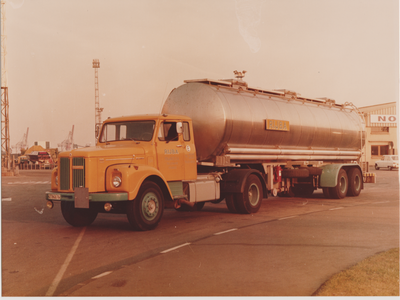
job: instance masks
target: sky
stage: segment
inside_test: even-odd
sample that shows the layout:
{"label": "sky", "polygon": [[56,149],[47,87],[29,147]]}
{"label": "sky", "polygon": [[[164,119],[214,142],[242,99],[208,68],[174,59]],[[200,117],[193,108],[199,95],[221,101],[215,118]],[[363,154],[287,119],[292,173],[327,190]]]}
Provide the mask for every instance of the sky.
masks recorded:
{"label": "sky", "polygon": [[244,79],[250,86],[265,89],[289,89],[309,98],[328,97],[339,103],[351,102],[359,107],[397,101],[399,97],[399,4],[396,0],[116,0],[6,0],[6,69],[9,92],[10,142],[12,146],[19,142],[29,126],[28,147],[36,141],[49,141],[53,148],[67,138],[74,124],[74,143],[82,146],[95,144],[95,92],[93,59],[100,59],[99,80],[99,95],[102,119],[135,114],[158,113],[171,90],[183,84],[186,79],[211,79],[234,78],[233,70],[247,71]]}

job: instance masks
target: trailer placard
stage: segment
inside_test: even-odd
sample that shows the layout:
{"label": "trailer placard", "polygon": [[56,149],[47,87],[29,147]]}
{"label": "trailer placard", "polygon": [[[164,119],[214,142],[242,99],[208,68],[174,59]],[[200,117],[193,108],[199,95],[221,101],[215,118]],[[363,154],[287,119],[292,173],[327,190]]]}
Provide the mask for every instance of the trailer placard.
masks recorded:
{"label": "trailer placard", "polygon": [[290,127],[289,126],[289,121],[279,120],[270,119],[266,119],[266,130],[270,130],[285,131],[289,131]]}

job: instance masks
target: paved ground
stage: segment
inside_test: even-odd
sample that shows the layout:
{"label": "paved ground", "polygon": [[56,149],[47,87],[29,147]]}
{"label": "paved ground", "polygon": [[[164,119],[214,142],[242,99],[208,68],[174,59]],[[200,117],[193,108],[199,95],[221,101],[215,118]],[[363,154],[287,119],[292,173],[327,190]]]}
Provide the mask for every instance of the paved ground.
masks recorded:
{"label": "paved ground", "polygon": [[156,231],[138,232],[131,231],[125,215],[100,215],[93,225],[86,228],[74,228],[66,225],[57,206],[52,210],[44,209],[44,191],[49,188],[49,171],[25,171],[17,178],[2,178],[2,252],[3,296],[46,295],[87,296],[219,296],[239,295],[282,296],[310,295],[332,275],[375,253],[399,246],[399,189],[397,172],[379,170],[377,184],[368,184],[359,197],[340,200],[323,199],[322,193],[317,193],[311,198],[268,198],[256,215],[229,214],[224,203],[207,205],[199,212],[179,212],[167,209]]}

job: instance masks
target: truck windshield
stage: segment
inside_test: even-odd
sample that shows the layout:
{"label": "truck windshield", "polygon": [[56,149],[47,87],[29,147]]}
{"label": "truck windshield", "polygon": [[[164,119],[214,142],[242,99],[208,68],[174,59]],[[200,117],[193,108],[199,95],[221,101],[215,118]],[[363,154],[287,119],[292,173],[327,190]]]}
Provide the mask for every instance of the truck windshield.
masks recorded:
{"label": "truck windshield", "polygon": [[155,121],[127,121],[125,122],[108,123],[103,126],[101,135],[99,141],[102,142],[120,141],[124,140],[145,141],[149,141],[152,139],[155,125]]}

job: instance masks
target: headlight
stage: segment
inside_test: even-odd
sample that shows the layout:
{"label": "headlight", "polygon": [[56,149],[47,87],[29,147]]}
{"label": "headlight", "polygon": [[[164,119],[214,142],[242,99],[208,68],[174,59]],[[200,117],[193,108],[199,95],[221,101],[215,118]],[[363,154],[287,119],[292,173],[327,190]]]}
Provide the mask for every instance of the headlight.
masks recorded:
{"label": "headlight", "polygon": [[114,176],[112,180],[112,185],[116,188],[117,188],[121,185],[122,181],[121,177],[119,176]]}

